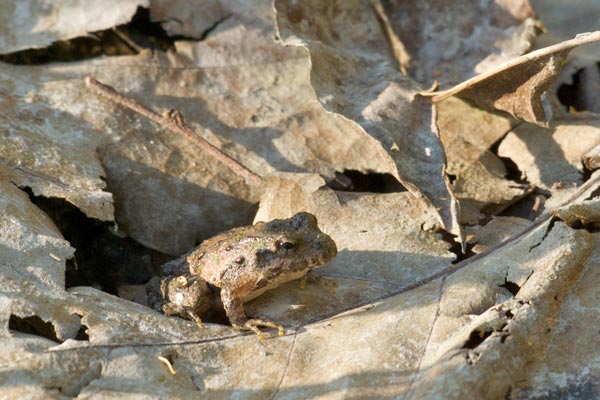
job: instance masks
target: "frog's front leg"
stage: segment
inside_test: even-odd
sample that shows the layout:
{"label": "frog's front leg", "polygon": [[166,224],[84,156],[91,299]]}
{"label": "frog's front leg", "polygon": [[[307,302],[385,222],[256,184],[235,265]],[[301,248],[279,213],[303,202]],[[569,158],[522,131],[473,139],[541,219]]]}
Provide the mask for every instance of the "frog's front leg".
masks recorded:
{"label": "frog's front leg", "polygon": [[227,316],[234,328],[240,330],[250,330],[256,333],[260,340],[271,335],[265,334],[258,327],[268,327],[278,329],[278,335],[283,337],[284,331],[284,327],[281,325],[268,320],[258,319],[248,319],[245,313],[241,299],[230,291],[221,288],[221,299]]}

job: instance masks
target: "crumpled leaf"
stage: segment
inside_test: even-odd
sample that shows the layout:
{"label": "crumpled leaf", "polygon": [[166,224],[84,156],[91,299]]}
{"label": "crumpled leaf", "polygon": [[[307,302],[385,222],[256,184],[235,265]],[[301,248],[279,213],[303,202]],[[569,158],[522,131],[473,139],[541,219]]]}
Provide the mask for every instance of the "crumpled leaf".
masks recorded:
{"label": "crumpled leaf", "polygon": [[[324,181],[318,176],[306,174],[274,174],[266,178],[263,194],[255,221],[267,221],[277,218],[287,218],[302,209],[312,213],[318,218],[320,228],[334,239],[339,250],[335,259],[316,271],[323,276],[335,286],[335,292],[331,295],[317,286],[305,290],[311,294],[288,289],[298,283],[292,282],[282,289],[266,293],[245,307],[250,310],[257,306],[261,307],[258,311],[274,320],[285,321],[289,325],[304,321],[310,321],[367,303],[408,287],[414,283],[429,279],[449,267],[454,255],[448,251],[449,244],[436,235],[422,231],[422,226],[433,226],[436,217],[408,192],[379,194],[336,192],[324,186]],[[282,308],[281,304],[303,304],[305,296],[310,298],[310,307],[293,310]]]}
{"label": "crumpled leaf", "polygon": [[[32,204],[26,194],[10,183],[0,181],[0,245],[0,264],[5,268],[12,268],[28,276],[29,280],[47,289],[54,290],[63,290],[65,281],[64,272],[64,263],[66,259],[71,258],[75,250],[64,239],[54,224],[47,215]],[[9,290],[10,284],[3,278],[3,290]],[[15,292],[20,291],[15,286]]]}
{"label": "crumpled leaf", "polygon": [[457,96],[471,101],[487,110],[500,110],[508,113],[514,117],[542,126],[547,127],[552,117],[550,105],[544,97],[545,93],[558,76],[571,50],[578,46],[600,40],[600,31],[578,34],[574,39],[568,40],[555,45],[540,49],[516,58],[500,65],[492,70],[465,81],[448,90],[428,94],[434,102],[439,102],[451,96]]}
{"label": "crumpled leaf", "polygon": [[442,87],[455,84],[472,77],[476,73],[483,73],[503,62],[520,55],[528,50],[538,30],[534,17],[534,13],[527,0],[509,1],[498,0],[484,3],[473,2],[468,0],[412,2],[394,0],[384,2],[387,15],[394,32],[400,39],[411,56],[411,63],[408,70],[410,76],[427,85],[437,80]]}
{"label": "crumpled leaf", "polygon": [[600,326],[600,315],[597,311],[598,307],[597,297],[600,280],[600,269],[597,267],[600,261],[600,254],[597,250],[600,246],[597,235],[595,235],[593,245],[595,250],[588,260],[580,277],[563,301],[555,317],[557,322],[547,346],[547,350],[539,361],[529,373],[530,378],[519,385],[512,392],[515,398],[533,399],[538,398],[596,398],[600,393],[600,387],[597,380],[600,375],[600,367],[596,335],[592,327]]}
{"label": "crumpled leaf", "polygon": [[80,36],[84,36],[88,33],[109,28],[129,21],[136,11],[137,7],[148,7],[148,0],[116,0],[99,2],[92,0],[37,1],[33,0],[20,0],[3,4],[3,11],[0,17],[0,54],[15,52],[19,50],[44,47],[56,41],[69,39]]}
{"label": "crumpled leaf", "polygon": [[584,201],[577,203],[556,208],[551,211],[553,215],[566,223],[570,226],[575,226],[578,224],[582,224],[586,226],[600,222],[600,200],[596,198]]}
{"label": "crumpled leaf", "polygon": [[230,17],[229,11],[224,8],[223,1],[215,0],[210,1],[200,0],[151,0],[151,18],[153,21],[160,22],[164,30],[171,36],[184,36],[197,39],[201,39],[211,30],[221,22]]}
{"label": "crumpled leaf", "polygon": [[286,44],[306,46],[310,54],[311,66],[311,82],[323,106],[342,121],[367,135],[379,146],[380,158],[386,162],[388,171],[415,195],[436,209],[445,228],[458,236],[462,236],[458,225],[456,203],[444,173],[445,156],[437,134],[434,109],[418,93],[420,89],[417,83],[399,74],[396,62],[391,56],[375,12],[369,2],[317,2],[275,1],[279,34]]}
{"label": "crumpled leaf", "polygon": [[[597,16],[600,11],[600,3],[594,0],[578,0],[576,4],[559,0],[532,0],[532,5],[547,31],[536,42],[538,46],[554,44],[572,37],[578,33],[596,30],[598,26]],[[566,65],[554,86],[558,89],[561,84],[572,88],[568,94],[571,110],[584,110],[596,113],[600,112],[599,90],[600,86],[600,76],[597,64],[600,59],[600,43],[593,43],[581,48],[575,48],[571,53]],[[553,112],[558,113],[564,111],[564,105],[559,109],[553,106]]]}
{"label": "crumpled leaf", "polygon": [[[586,231],[575,231],[562,224],[556,224],[541,242],[547,227],[543,225],[519,242],[485,258],[456,273],[445,282],[440,301],[439,316],[431,331],[431,338],[425,351],[417,378],[414,382],[409,398],[431,398],[443,394],[451,398],[467,396],[496,398],[505,396],[512,386],[523,380],[524,367],[538,361],[545,352],[554,330],[558,307],[577,279],[593,249],[592,235]],[[502,288],[507,281],[516,284],[516,294]]]}
{"label": "crumpled leaf", "polygon": [[504,178],[508,173],[501,160],[490,151],[491,146],[501,138],[515,125],[516,121],[478,109],[456,98],[452,98],[438,105],[438,122],[441,140],[447,155],[447,165],[446,172],[453,177],[452,187],[460,203],[460,222],[466,225],[474,225],[491,215],[498,213],[530,192],[532,188]]}
{"label": "crumpled leaf", "polygon": [[[286,316],[298,330],[264,342],[217,324],[207,324],[203,331],[190,321],[165,317],[149,309],[85,286],[64,291],[58,281],[64,272],[64,260],[72,251],[44,214],[27,202],[27,197],[10,183],[0,182],[0,205],[4,203],[0,241],[8,250],[0,267],[0,342],[7,350],[0,355],[1,374],[0,397],[81,398],[148,397],[183,398],[230,398],[387,397],[391,398],[490,397],[598,397],[599,356],[596,335],[598,300],[598,234],[571,227],[546,215],[499,248],[451,266],[447,243],[434,234],[423,232],[437,220],[432,211],[407,193],[383,194],[337,193],[323,187],[324,180],[309,174],[295,177],[295,183],[282,184],[290,175],[278,175],[266,180],[275,184],[263,203],[272,207],[278,197],[283,211],[308,207],[328,210],[320,217],[351,251],[341,253],[348,263],[322,268],[327,274],[320,283],[310,283],[304,293],[293,282],[253,301],[248,307],[258,314]],[[174,79],[152,85],[138,75],[133,83],[126,78],[132,71],[154,80],[171,68],[159,55],[150,69],[142,56],[125,59],[122,73],[113,60],[99,60],[71,66],[55,65],[47,75],[38,68],[20,67],[22,81],[37,76],[36,102],[82,118],[79,126],[101,126],[106,129],[81,129],[82,135],[96,134],[105,161],[122,154],[123,165],[137,167],[128,154],[139,156],[151,168],[165,164],[171,175],[185,181],[188,159],[198,155],[186,142],[107,102],[90,95],[79,79],[84,68],[141,99],[157,99],[158,109],[169,108],[179,94],[168,91]],[[222,81],[206,67],[201,80],[177,71],[183,114],[193,120],[198,103],[189,104],[187,85],[204,82],[203,90]],[[580,200],[593,198],[599,187],[596,173],[577,192]],[[193,127],[206,127],[201,118],[208,118],[210,129],[198,129],[211,140],[218,124],[201,112]],[[272,159],[263,160],[250,151],[238,152],[248,159],[259,160],[252,165],[281,167]],[[208,162],[206,169],[230,183],[236,179]],[[210,92],[215,98],[203,101],[211,111],[220,112],[212,102],[235,105]],[[122,182],[132,185],[148,176],[129,174]],[[230,114],[228,121],[248,121],[250,114]],[[47,249],[61,250],[52,256],[46,265]],[[373,221],[366,233],[354,230]],[[196,67],[177,63],[186,72]],[[242,186],[247,196],[259,196]],[[21,250],[28,255],[22,259],[15,256]],[[274,86],[267,86],[266,100]],[[372,255],[366,247],[378,249]]]}
{"label": "crumpled leaf", "polygon": [[588,170],[594,171],[595,170],[599,168],[600,168],[600,145],[598,145],[586,153],[583,157],[583,162]]}
{"label": "crumpled leaf", "polygon": [[512,217],[496,216],[483,226],[478,225],[470,227],[466,227],[466,233],[469,242],[474,241],[477,243],[472,247],[472,251],[477,254],[481,253],[498,246],[505,241],[521,232],[526,230],[531,223],[528,219],[517,217]]}
{"label": "crumpled leaf", "polygon": [[552,196],[546,206],[551,208],[561,202],[563,197],[572,193],[583,180],[583,168],[581,160],[583,155],[600,143],[600,122],[596,119],[589,119],[584,122],[561,122],[551,127],[551,131],[532,125],[520,125],[507,135],[500,144],[498,150],[498,156],[507,157],[514,161],[526,180],[538,187],[551,192]]}
{"label": "crumpled leaf", "polygon": [[[193,142],[157,127],[139,116],[99,96],[84,85],[83,78],[88,74],[157,110],[177,109],[200,135],[255,172],[264,175],[276,170],[319,172],[330,180],[335,179],[335,171],[347,169],[383,171],[382,162],[376,155],[378,150],[365,138],[350,130],[321,108],[308,81],[308,69],[297,58],[298,51],[272,42],[272,37],[260,28],[232,17],[228,22],[230,28],[195,46],[204,54],[199,67],[184,56],[143,53],[136,56],[102,59],[48,67],[19,67],[20,74],[12,79],[34,82],[32,90],[38,103],[47,103],[75,117],[70,126],[75,126],[89,137],[95,137],[99,155],[106,169],[108,185],[116,200],[116,218],[122,231],[145,245],[176,256],[183,253],[205,238],[232,227],[250,223],[258,197],[258,188],[250,187],[228,169],[199,150]],[[228,44],[236,41],[247,50],[242,54]],[[182,48],[194,48],[181,43]],[[300,59],[308,60],[305,54]]]}
{"label": "crumpled leaf", "polygon": [[50,105],[39,98],[39,86],[24,77],[21,68],[3,64],[0,70],[0,80],[5,90],[1,98],[0,128],[2,132],[0,143],[0,180],[11,181],[22,187],[30,187],[35,195],[63,198],[76,206],[89,217],[107,221],[114,221],[113,197],[111,193],[104,191],[106,184],[102,179],[105,173],[95,153],[95,149],[98,143],[98,133],[92,126],[84,124],[73,116]]}

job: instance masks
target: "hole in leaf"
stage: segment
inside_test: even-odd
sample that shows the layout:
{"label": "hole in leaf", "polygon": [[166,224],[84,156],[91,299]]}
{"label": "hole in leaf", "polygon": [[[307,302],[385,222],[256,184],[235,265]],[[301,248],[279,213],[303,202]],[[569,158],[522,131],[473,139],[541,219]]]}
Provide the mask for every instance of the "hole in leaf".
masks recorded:
{"label": "hole in leaf", "polygon": [[450,184],[452,184],[456,181],[457,177],[457,175],[451,174],[447,174],[448,179]]}
{"label": "hole in leaf", "polygon": [[71,62],[83,60],[103,55],[133,55],[138,53],[138,48],[159,49],[165,51],[173,48],[174,38],[169,38],[159,23],[150,21],[149,9],[138,7],[137,12],[129,23],[115,28],[94,32],[86,36],[55,42],[45,48],[24,50],[0,56],[0,61],[20,65],[38,65],[53,62]]}
{"label": "hole in leaf", "polygon": [[[74,339],[76,340],[83,341],[89,341],[89,336],[87,332],[89,328],[86,324],[81,324],[79,329]],[[78,314],[75,315],[77,315],[81,318],[82,316]]]}
{"label": "hole in leaf", "polygon": [[383,193],[403,192],[407,190],[390,174],[374,173],[364,173],[354,170],[343,170],[342,178],[346,178],[347,182],[344,186],[332,184],[331,187],[336,190],[358,192]]}
{"label": "hole in leaf", "polygon": [[[509,281],[505,279],[505,283],[502,285],[498,285],[501,287],[505,288],[515,297],[520,290],[522,288],[517,284],[513,282]],[[510,317],[512,317],[512,313],[509,311],[506,312],[507,317],[510,312]]]}
{"label": "hole in leaf", "polygon": [[58,343],[63,343],[58,338],[52,322],[46,322],[37,316],[24,317],[22,318],[15,315],[11,314],[9,321],[9,330],[42,337]]}
{"label": "hole in leaf", "polygon": [[54,222],[65,238],[76,250],[74,258],[67,260],[65,278],[66,288],[77,286],[96,286],[109,293],[116,295],[120,285],[145,284],[151,277],[159,274],[160,266],[173,257],[145,247],[131,239],[120,237],[112,233],[110,224],[89,218],[76,207],[62,199],[37,197],[32,194],[30,190],[25,189],[29,194],[32,202],[45,212]]}
{"label": "hole in leaf", "polygon": [[463,348],[474,349],[480,345],[485,339],[491,335],[493,331],[489,330],[482,331],[480,330],[475,330],[471,332],[467,341],[463,346]]}
{"label": "hole in leaf", "polygon": [[[572,84],[561,84],[556,92],[559,102],[564,105],[566,110],[573,110],[577,112],[587,111],[598,112],[594,107],[596,102],[595,97],[596,93],[590,94],[594,91],[593,84],[590,86],[590,74],[594,80],[598,73],[598,68],[600,68],[600,63],[596,63],[595,65],[591,65],[576,71],[572,76]],[[596,67],[596,71],[592,70]]]}

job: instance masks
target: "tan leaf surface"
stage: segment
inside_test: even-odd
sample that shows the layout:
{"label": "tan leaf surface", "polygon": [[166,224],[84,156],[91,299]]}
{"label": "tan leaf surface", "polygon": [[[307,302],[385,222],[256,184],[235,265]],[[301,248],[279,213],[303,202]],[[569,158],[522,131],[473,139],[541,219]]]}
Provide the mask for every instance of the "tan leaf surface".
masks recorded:
{"label": "tan leaf surface", "polygon": [[17,1],[9,1],[3,4],[3,11],[0,16],[0,55],[26,49],[44,47],[56,41],[69,39],[79,36],[84,36],[88,33],[109,28],[129,21],[138,7],[148,7],[148,0],[112,0],[99,2],[92,0],[74,0],[48,1],[21,0]]}
{"label": "tan leaf surface", "polygon": [[[297,58],[298,51],[272,42],[272,35],[268,37],[269,45],[264,46],[266,33],[247,22],[231,18],[227,31],[195,46],[204,55],[197,65],[184,56],[143,53],[137,56],[114,58],[44,68],[22,67],[18,80],[45,81],[36,94],[40,103],[49,103],[80,120],[71,122],[100,143],[98,152],[105,166],[110,191],[115,194],[117,222],[122,230],[141,243],[173,255],[181,254],[203,239],[229,228],[250,223],[254,212],[254,203],[258,201],[257,189],[250,187],[228,169],[198,149],[190,140],[165,132],[136,115],[103,99],[83,85],[81,78],[89,74],[139,100],[152,99],[146,104],[160,111],[174,108],[181,111],[189,124],[202,136],[257,173],[265,175],[275,170],[319,172],[330,180],[334,178],[336,170],[350,169],[384,171],[383,163],[376,155],[379,150],[369,141],[327,113],[316,103],[314,93],[309,83],[306,54]],[[228,44],[236,41],[246,50],[242,53]],[[181,42],[182,51],[194,48]]]}
{"label": "tan leaf surface", "polygon": [[1,65],[0,79],[5,90],[1,99],[0,128],[2,132],[0,143],[0,180],[13,182],[22,187],[30,187],[35,195],[42,196],[63,198],[79,208],[90,217],[107,221],[114,221],[113,196],[105,190],[106,185],[103,179],[105,173],[95,153],[95,149],[98,143],[98,132],[70,114],[41,100],[40,91],[45,85],[40,82],[35,82],[22,72],[21,68],[8,65]]}
{"label": "tan leaf surface", "polygon": [[600,31],[579,34],[573,39],[529,53],[506,62],[487,72],[463,82],[448,90],[429,94],[434,102],[439,102],[451,96],[457,96],[471,101],[483,108],[489,110],[500,110],[508,113],[517,119],[521,119],[538,125],[547,127],[551,118],[550,105],[544,97],[544,93],[557,78],[571,50],[578,46],[600,40]]}
{"label": "tan leaf surface", "polygon": [[552,210],[552,214],[566,223],[570,226],[577,226],[579,223],[587,226],[600,222],[600,207],[599,200],[594,198],[590,200],[586,200],[576,204],[572,204],[556,208]]}
{"label": "tan leaf surface", "polygon": [[151,17],[153,21],[158,21],[168,34],[172,36],[184,36],[192,38],[200,39],[204,36],[206,32],[212,29],[221,22],[230,17],[231,11],[227,9],[224,1],[216,0],[150,0],[150,7]]}
{"label": "tan leaf surface", "polygon": [[[392,2],[328,3],[321,13],[310,14],[313,2],[292,3],[282,19],[308,38],[309,55],[303,47],[284,48],[272,41],[270,1],[254,3],[227,0],[201,3],[160,2],[162,22],[175,32],[205,39],[175,43],[176,52],[160,52],[33,67],[3,65],[0,125],[4,123],[0,175],[0,340],[0,398],[324,398],[596,398],[600,393],[597,327],[600,322],[598,205],[599,171],[584,181],[581,157],[599,143],[597,120],[590,118],[556,124],[549,131],[472,108],[455,98],[439,105],[440,134],[449,156],[447,168],[456,176],[455,185],[474,206],[468,215],[493,214],[525,192],[511,189],[501,157],[509,157],[546,199],[546,207],[562,206],[532,222],[514,217],[496,217],[482,227],[469,229],[479,242],[472,250],[478,254],[455,264],[449,238],[433,232],[439,219],[436,209],[414,196],[426,181],[443,182],[444,154],[432,125],[435,114],[416,93],[418,85],[399,75],[391,49],[390,24],[396,24]],[[89,286],[65,288],[65,262],[75,252],[47,215],[33,205],[19,186],[28,186],[43,196],[63,197],[93,217],[99,218],[114,192],[117,222],[130,235],[150,246],[179,255],[204,237],[233,225],[287,216],[303,209],[315,213],[323,230],[335,238],[340,252],[333,262],[315,271],[321,278],[300,289],[298,281],[279,286],[245,305],[249,315],[277,320],[287,327],[285,336],[262,340],[220,323],[206,323],[202,330],[193,322],[162,314]],[[88,73],[161,112],[175,107],[201,136],[264,177],[261,189],[250,185],[189,141],[90,91],[81,80]],[[373,193],[335,191],[325,185],[346,169],[416,175],[411,192]],[[525,2],[494,2],[509,14],[505,22],[480,16],[485,23],[510,31]],[[400,154],[419,161],[402,170]],[[102,172],[96,151],[107,175],[107,191],[103,191]],[[446,190],[421,189],[428,195],[451,194]],[[467,9],[463,21],[473,21],[475,8]],[[518,205],[533,213],[538,205],[522,202]],[[436,162],[426,169],[428,148]],[[207,7],[202,19],[194,5]],[[183,6],[190,17],[176,13]]]}
{"label": "tan leaf surface", "polygon": [[[288,290],[274,291],[261,296],[248,306],[249,311],[256,304],[266,307],[270,304],[276,309],[268,317],[277,320],[310,321],[367,303],[406,288],[417,282],[426,280],[448,268],[454,257],[448,250],[449,244],[436,235],[422,231],[422,226],[433,226],[436,217],[408,192],[380,194],[335,192],[325,186],[321,177],[311,175],[277,174],[267,178],[256,221],[266,221],[277,218],[287,218],[301,210],[305,210],[315,214],[322,230],[334,239],[338,248],[338,256],[326,266],[317,270],[324,278],[322,286],[333,285],[335,291],[333,295],[316,286],[306,289],[310,294],[290,289],[296,282],[288,283]],[[311,298],[311,307],[291,310],[277,306],[283,304],[300,304],[305,301],[295,296]]]}
{"label": "tan leaf surface", "polygon": [[436,209],[445,228],[461,237],[460,228],[457,222],[456,202],[444,174],[445,156],[437,134],[435,123],[435,110],[418,93],[420,89],[417,83],[401,75],[390,53],[376,15],[369,2],[311,2],[275,1],[279,33],[284,41],[289,44],[306,46],[310,54],[311,66],[311,81],[322,105],[348,125],[361,130],[379,145],[380,153],[379,157],[387,163],[387,172],[392,174],[417,197],[421,198]]}
{"label": "tan leaf surface", "polygon": [[600,270],[598,266],[600,259],[598,236],[596,233],[593,244],[594,251],[588,260],[580,277],[571,290],[565,297],[555,319],[557,321],[548,344],[547,350],[539,361],[532,369],[528,369],[528,379],[520,382],[513,391],[515,398],[533,399],[538,398],[596,398],[600,392],[600,355],[598,351],[597,333],[594,328],[600,326],[600,314],[598,310],[598,288],[600,284]]}
{"label": "tan leaf surface", "polygon": [[395,0],[385,2],[385,9],[394,31],[405,46],[411,57],[411,63],[408,71],[410,76],[427,85],[437,80],[443,88],[455,84],[489,70],[499,64],[524,53],[529,49],[537,31],[533,12],[528,0],[497,0],[485,3],[478,3],[467,0],[451,1],[438,0],[423,2],[408,2]]}
{"label": "tan leaf surface", "polygon": [[476,244],[473,246],[472,251],[477,254],[492,249],[512,237],[525,230],[531,223],[528,219],[517,217],[495,217],[483,226],[477,225],[465,229],[470,242],[475,240]]}
{"label": "tan leaf surface", "polygon": [[583,155],[600,143],[600,125],[597,119],[589,119],[584,122],[565,122],[552,126],[550,130],[531,125],[520,125],[507,135],[498,148],[498,155],[512,159],[518,167],[525,179],[536,186],[549,191],[553,196],[547,206],[552,207],[559,204],[562,198],[574,190],[583,180],[583,170],[582,159]]}
{"label": "tan leaf surface", "polygon": [[475,225],[490,215],[496,214],[527,194],[531,189],[524,185],[505,179],[507,172],[503,162],[489,150],[494,143],[500,139],[515,125],[516,121],[478,109],[457,98],[452,98],[438,105],[438,123],[441,140],[447,155],[447,165],[446,172],[453,177],[452,187],[460,203],[460,220],[462,224]]}

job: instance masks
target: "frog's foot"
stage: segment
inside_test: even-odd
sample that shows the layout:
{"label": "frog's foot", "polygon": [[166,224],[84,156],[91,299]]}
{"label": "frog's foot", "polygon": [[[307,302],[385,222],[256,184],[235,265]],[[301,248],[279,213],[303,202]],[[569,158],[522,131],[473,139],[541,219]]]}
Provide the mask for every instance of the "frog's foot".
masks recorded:
{"label": "frog's foot", "polygon": [[272,336],[268,333],[263,333],[258,327],[266,327],[273,328],[278,330],[278,336],[284,336],[284,327],[281,325],[267,320],[257,319],[250,319],[245,322],[243,326],[237,325],[233,325],[234,328],[240,330],[250,330],[257,334],[258,338],[262,340],[263,339]]}
{"label": "frog's foot", "polygon": [[307,282],[316,283],[320,281],[321,281],[321,275],[314,271],[310,270],[301,278],[300,279],[300,286],[299,284],[300,289],[305,289]]}
{"label": "frog's foot", "polygon": [[200,317],[196,313],[191,310],[187,309],[186,312],[187,314],[190,318],[192,320],[196,323],[201,330],[205,328]]}

